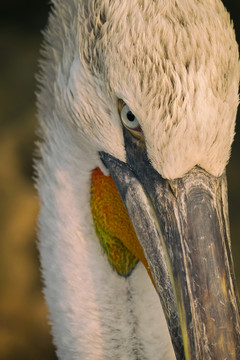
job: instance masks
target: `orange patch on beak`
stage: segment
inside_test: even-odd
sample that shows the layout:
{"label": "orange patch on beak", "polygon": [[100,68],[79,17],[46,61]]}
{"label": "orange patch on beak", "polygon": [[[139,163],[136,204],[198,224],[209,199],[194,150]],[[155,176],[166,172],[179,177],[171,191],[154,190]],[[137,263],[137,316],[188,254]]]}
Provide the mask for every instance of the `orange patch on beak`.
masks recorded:
{"label": "orange patch on beak", "polygon": [[154,285],[154,283],[143,250],[139,242],[132,224],[123,202],[120,196],[116,186],[111,176],[105,176],[98,167],[92,173],[91,203],[91,208],[95,225],[97,229],[98,229],[112,238],[117,239],[127,248],[132,255],[141,261],[144,265]]}

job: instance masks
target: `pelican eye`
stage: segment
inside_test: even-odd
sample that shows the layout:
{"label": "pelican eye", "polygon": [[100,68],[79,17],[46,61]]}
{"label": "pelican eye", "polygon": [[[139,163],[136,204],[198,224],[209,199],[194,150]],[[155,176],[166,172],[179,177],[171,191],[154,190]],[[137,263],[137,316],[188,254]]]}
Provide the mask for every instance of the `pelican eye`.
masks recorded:
{"label": "pelican eye", "polygon": [[130,109],[127,104],[126,104],[121,100],[119,100],[119,111],[121,119],[122,122],[125,127],[126,128],[135,136],[139,138],[142,138],[143,136],[142,130],[138,120],[135,115],[134,115]]}

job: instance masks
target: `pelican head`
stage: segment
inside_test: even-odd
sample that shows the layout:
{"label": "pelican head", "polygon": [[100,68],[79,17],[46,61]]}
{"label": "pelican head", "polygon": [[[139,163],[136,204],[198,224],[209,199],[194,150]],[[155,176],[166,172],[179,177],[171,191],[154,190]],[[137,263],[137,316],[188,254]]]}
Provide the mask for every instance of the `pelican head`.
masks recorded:
{"label": "pelican head", "polygon": [[[38,99],[40,125],[43,141],[39,146],[42,158],[38,165],[38,186],[42,204],[40,216],[40,249],[46,296],[53,324],[53,332],[59,356],[64,359],[173,359],[173,349],[177,359],[235,360],[240,358],[240,322],[230,243],[225,169],[230,155],[238,103],[239,65],[238,48],[229,15],[220,0],[115,0],[53,0],[54,7],[45,35],[44,58],[42,62],[41,89]],[[132,222],[126,227],[117,210],[115,224],[123,234],[120,242],[129,254],[126,258],[128,269],[121,272],[115,263],[120,251],[118,246],[113,256],[106,238],[114,239],[107,230],[97,225],[100,217],[109,225],[109,212],[93,214],[107,188],[105,185],[94,201],[96,185],[93,181],[93,173],[99,168],[100,183],[106,184],[112,178]],[[120,325],[135,312],[137,321],[134,326]],[[119,202],[108,191],[107,197],[111,203]],[[133,225],[134,229],[132,237],[126,241],[128,230]],[[126,339],[114,347],[118,336]],[[166,321],[159,317],[163,309]],[[130,302],[133,309],[128,312]],[[137,261],[129,260],[131,255]]]}

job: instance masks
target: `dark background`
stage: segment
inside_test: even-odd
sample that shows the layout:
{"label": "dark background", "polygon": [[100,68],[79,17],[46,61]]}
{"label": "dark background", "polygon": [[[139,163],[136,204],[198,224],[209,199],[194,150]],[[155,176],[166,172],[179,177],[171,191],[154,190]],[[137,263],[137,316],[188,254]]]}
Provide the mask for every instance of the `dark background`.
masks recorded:
{"label": "dark background", "polygon": [[[41,291],[42,285],[39,269],[40,267],[36,245],[36,220],[39,207],[36,192],[33,186],[32,154],[34,149],[35,133],[37,122],[36,118],[35,97],[36,82],[34,77],[38,69],[39,48],[42,40],[41,30],[45,27],[50,6],[48,1],[38,0],[0,0],[0,7],[0,360],[21,360],[55,359],[50,330],[46,320],[47,312]],[[235,263],[238,285],[240,285],[240,145],[240,130],[238,119],[235,140],[233,145],[232,156],[227,169],[229,185],[229,199],[233,254]],[[238,43],[240,41],[240,0],[229,0],[223,2],[230,12],[235,25]]]}

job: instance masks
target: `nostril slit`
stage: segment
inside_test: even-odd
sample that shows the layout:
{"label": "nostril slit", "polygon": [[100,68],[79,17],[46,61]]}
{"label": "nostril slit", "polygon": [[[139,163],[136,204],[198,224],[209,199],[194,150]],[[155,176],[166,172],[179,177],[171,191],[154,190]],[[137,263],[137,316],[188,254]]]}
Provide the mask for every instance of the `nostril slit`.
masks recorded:
{"label": "nostril slit", "polygon": [[168,181],[168,183],[169,189],[172,194],[176,199],[178,194],[177,187],[172,181]]}

